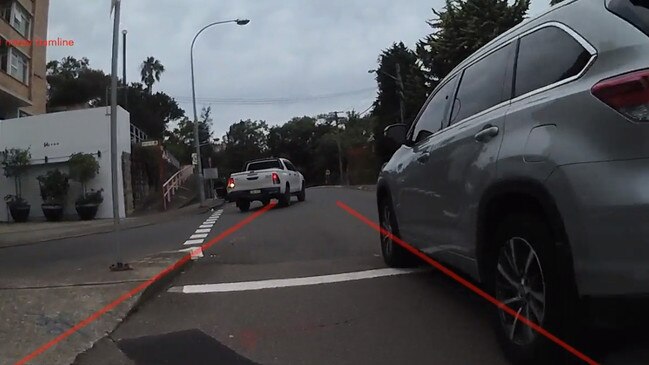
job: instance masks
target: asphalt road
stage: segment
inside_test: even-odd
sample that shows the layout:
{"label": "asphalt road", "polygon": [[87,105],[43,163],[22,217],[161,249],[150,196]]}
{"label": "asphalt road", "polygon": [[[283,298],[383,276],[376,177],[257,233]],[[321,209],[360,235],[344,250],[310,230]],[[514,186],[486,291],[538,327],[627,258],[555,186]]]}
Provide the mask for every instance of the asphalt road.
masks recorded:
{"label": "asphalt road", "polygon": [[[119,348],[138,365],[265,364],[506,364],[493,336],[490,324],[491,305],[436,271],[427,271],[355,280],[341,278],[339,282],[293,286],[297,281],[284,282],[288,287],[244,290],[252,285],[271,286],[266,280],[299,278],[364,271],[386,268],[380,256],[377,233],[336,206],[336,201],[340,200],[372,219],[377,220],[373,193],[341,188],[308,189],[306,202],[271,210],[214,246],[172,283],[170,290],[161,293],[128,318],[111,336]],[[594,335],[584,351],[604,364],[649,364],[649,339],[644,330],[633,332],[610,332]],[[227,205],[207,239],[211,239],[252,213],[241,213],[232,205]],[[90,351],[84,359],[88,364],[102,364],[103,355]],[[179,227],[159,226],[160,236],[172,235]],[[221,292],[187,293],[187,287],[205,291],[216,290]],[[202,286],[202,284],[236,283],[228,286]],[[184,225],[193,224],[196,229],[200,222],[184,221]],[[240,284],[252,281],[256,284]]]}

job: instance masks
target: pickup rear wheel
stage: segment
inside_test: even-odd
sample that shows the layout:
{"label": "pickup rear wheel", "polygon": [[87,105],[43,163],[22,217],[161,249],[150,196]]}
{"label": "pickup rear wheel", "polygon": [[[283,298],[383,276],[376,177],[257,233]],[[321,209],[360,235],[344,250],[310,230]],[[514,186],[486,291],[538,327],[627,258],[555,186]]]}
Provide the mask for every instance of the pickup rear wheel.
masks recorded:
{"label": "pickup rear wheel", "polygon": [[280,207],[286,207],[290,206],[291,200],[290,184],[286,183],[285,191],[283,195],[279,197],[278,202]]}
{"label": "pickup rear wheel", "polygon": [[241,212],[246,212],[249,210],[250,206],[250,202],[245,200],[238,200],[236,204],[238,208],[239,208]]}

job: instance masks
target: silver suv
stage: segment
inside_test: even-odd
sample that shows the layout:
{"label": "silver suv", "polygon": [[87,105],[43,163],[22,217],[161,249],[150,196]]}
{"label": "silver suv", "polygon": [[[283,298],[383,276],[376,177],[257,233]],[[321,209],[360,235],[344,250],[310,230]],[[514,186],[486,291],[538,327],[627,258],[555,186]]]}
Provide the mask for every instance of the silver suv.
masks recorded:
{"label": "silver suv", "polygon": [[[378,181],[379,216],[382,226],[421,251],[467,274],[488,289],[498,300],[560,337],[569,338],[573,315],[583,309],[583,304],[597,298],[649,295],[649,3],[645,0],[579,0],[564,2],[506,32],[466,59],[438,84],[410,128],[399,124],[386,127],[386,135],[401,145],[382,171]],[[519,363],[552,355],[548,341],[494,306],[497,334],[508,356]],[[410,262],[407,251],[386,237],[381,238],[382,253],[388,266],[403,266]]]}

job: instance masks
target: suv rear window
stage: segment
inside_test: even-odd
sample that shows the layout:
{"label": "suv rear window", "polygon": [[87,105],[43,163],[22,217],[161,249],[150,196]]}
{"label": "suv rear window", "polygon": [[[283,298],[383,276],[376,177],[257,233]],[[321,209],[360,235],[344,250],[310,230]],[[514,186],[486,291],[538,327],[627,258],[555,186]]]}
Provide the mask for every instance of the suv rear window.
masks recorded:
{"label": "suv rear window", "polygon": [[249,163],[247,169],[248,171],[252,171],[270,169],[276,168],[278,169],[282,169],[282,168],[278,160],[269,160],[265,161],[262,161]]}
{"label": "suv rear window", "polygon": [[645,0],[608,0],[606,5],[609,10],[635,26],[649,36],[649,1]]}

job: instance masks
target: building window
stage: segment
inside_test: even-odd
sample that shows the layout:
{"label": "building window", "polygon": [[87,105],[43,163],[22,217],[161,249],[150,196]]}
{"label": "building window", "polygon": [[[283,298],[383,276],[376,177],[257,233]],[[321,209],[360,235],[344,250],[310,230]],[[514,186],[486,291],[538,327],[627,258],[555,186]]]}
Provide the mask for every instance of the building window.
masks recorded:
{"label": "building window", "polygon": [[14,48],[10,50],[11,55],[10,60],[9,74],[27,85],[29,82],[29,60],[21,53]]}
{"label": "building window", "polygon": [[9,46],[6,45],[6,41],[2,38],[0,38],[0,70],[4,71],[5,73],[8,71],[9,63],[10,50]]}
{"label": "building window", "polygon": [[18,31],[22,35],[26,38],[30,38],[30,34],[32,19],[31,15],[18,2],[9,0],[0,0],[0,17],[3,19]]}
{"label": "building window", "polygon": [[11,18],[11,25],[22,35],[27,38],[29,38],[31,22],[31,17],[27,11],[20,5],[14,1],[13,14]]}

